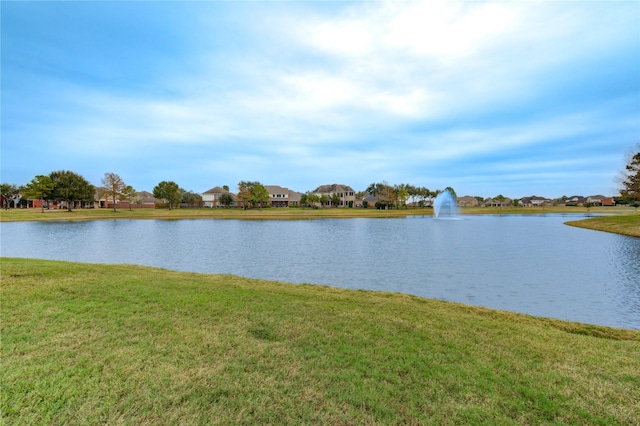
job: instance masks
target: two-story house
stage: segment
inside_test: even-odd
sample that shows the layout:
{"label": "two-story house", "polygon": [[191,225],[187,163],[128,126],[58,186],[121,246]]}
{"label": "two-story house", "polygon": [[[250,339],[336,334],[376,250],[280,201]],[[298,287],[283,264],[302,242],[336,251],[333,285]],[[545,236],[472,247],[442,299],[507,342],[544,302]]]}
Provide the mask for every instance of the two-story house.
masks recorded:
{"label": "two-story house", "polygon": [[230,194],[233,201],[229,206],[237,206],[237,195],[230,192],[222,187],[217,186],[210,189],[201,194],[202,196],[204,207],[225,207],[225,205],[220,201],[220,197],[224,194]]}
{"label": "two-story house", "polygon": [[272,207],[290,207],[299,206],[300,204],[302,194],[291,190],[287,188],[282,187],[275,185],[264,185],[269,195],[269,205]]}
{"label": "two-story house", "polygon": [[323,195],[329,200],[324,204],[331,207],[334,194],[336,194],[339,201],[336,206],[339,207],[356,207],[356,195],[354,190],[350,186],[339,184],[333,184],[329,185],[321,185],[311,192],[321,197]]}

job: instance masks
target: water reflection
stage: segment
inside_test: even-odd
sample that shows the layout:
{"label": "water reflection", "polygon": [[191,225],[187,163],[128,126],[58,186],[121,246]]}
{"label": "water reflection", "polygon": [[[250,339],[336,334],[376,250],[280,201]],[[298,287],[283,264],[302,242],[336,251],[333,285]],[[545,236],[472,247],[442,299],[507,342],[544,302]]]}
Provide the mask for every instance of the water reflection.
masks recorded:
{"label": "water reflection", "polygon": [[393,291],[563,319],[628,328],[640,328],[640,239],[569,227],[563,224],[567,217],[550,215],[546,216],[491,216],[465,217],[459,221],[444,221],[426,217],[398,219],[334,219],[303,221],[173,220],[1,223],[3,256],[44,258],[100,263],[132,263],[185,271],[238,274],[243,276],[300,283],[307,282],[349,288]]}

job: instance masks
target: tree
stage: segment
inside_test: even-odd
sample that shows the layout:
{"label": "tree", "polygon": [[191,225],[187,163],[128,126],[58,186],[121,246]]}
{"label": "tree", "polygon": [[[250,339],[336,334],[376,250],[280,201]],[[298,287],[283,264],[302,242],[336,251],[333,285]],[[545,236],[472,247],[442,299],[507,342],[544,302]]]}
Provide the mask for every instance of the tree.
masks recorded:
{"label": "tree", "polygon": [[621,197],[631,203],[636,202],[640,202],[640,142],[636,147],[637,152],[631,151],[628,155],[628,162],[622,174],[622,188],[620,191]]}
{"label": "tree", "polygon": [[182,198],[182,193],[177,183],[170,181],[163,181],[154,187],[153,191],[153,195],[155,198],[164,200],[165,203],[167,203],[170,210],[174,207],[173,206],[178,204]]}
{"label": "tree", "polygon": [[425,187],[418,187],[417,190],[418,196],[420,200],[419,202],[422,208],[424,206],[426,202],[431,200],[432,195],[432,191]]}
{"label": "tree", "polygon": [[24,195],[28,197],[39,198],[41,202],[41,209],[44,214],[44,203],[45,199],[49,199],[54,187],[54,184],[49,176],[42,175],[38,175],[28,183],[25,187]]}
{"label": "tree", "polygon": [[449,191],[454,199],[454,201],[457,197],[457,195],[454,189],[450,186],[449,186],[445,188],[445,191]]}
{"label": "tree", "polygon": [[0,186],[0,195],[2,196],[4,207],[8,210],[10,206],[9,203],[19,196],[20,190],[18,186],[14,184],[2,183]]}
{"label": "tree", "polygon": [[71,171],[63,170],[53,172],[49,175],[54,186],[50,196],[57,201],[65,201],[68,211],[71,211],[76,202],[93,202],[95,194],[95,187],[88,182],[85,178],[78,174]]}
{"label": "tree", "polygon": [[502,208],[504,201],[505,203],[506,197],[501,194],[500,194],[492,199],[496,200],[495,201],[499,203],[499,207]]}
{"label": "tree", "polygon": [[201,207],[203,203],[201,195],[192,191],[187,191],[181,190],[182,194],[182,203],[183,203],[190,207]]}
{"label": "tree", "polygon": [[[394,190],[396,202],[401,203],[406,209],[406,202],[409,197],[409,191],[410,185],[406,184],[395,185]],[[398,205],[397,208],[399,208]]]}
{"label": "tree", "polygon": [[380,183],[372,183],[367,187],[366,192],[378,198],[378,202],[376,202],[376,208],[387,208],[395,199],[395,193],[393,188],[386,182],[384,181]]}
{"label": "tree", "polygon": [[228,208],[233,202],[233,198],[231,194],[228,192],[221,194],[219,198],[218,199],[221,204]]}
{"label": "tree", "polygon": [[311,192],[308,192],[304,195],[306,195],[306,202],[310,207],[317,208],[316,203],[320,203],[320,198],[321,197],[316,194]]}
{"label": "tree", "polygon": [[107,197],[111,197],[113,204],[113,209],[115,213],[116,211],[117,203],[116,198],[123,195],[123,191],[126,187],[125,183],[120,176],[114,173],[107,172],[102,179],[102,184],[106,191],[105,194]]}
{"label": "tree", "polygon": [[393,206],[397,201],[397,194],[393,187],[392,187],[385,182],[381,183],[381,190],[378,196],[385,205],[385,209]]}
{"label": "tree", "polygon": [[238,199],[242,202],[245,209],[250,205],[252,196],[250,186],[250,182],[244,181],[240,181],[238,184]]}
{"label": "tree", "polygon": [[136,195],[136,191],[132,186],[128,185],[123,189],[122,193],[128,199],[129,203],[130,211],[132,210],[133,199]]}
{"label": "tree", "polygon": [[409,184],[408,183],[405,187],[409,199],[412,200],[412,203],[415,209],[417,206],[417,200],[420,195],[420,188],[417,187]]}
{"label": "tree", "polygon": [[339,195],[337,193],[333,193],[331,196],[330,200],[332,205],[336,208],[339,204],[341,200]]}
{"label": "tree", "polygon": [[253,189],[253,195],[255,203],[261,208],[264,204],[269,202],[270,197],[268,192],[264,186],[262,184],[258,183]]}
{"label": "tree", "polygon": [[268,203],[269,199],[269,195],[267,190],[260,182],[256,181],[240,181],[238,184],[239,193],[238,198],[244,202],[245,206],[250,205],[253,207],[258,206],[260,209],[264,203]]}
{"label": "tree", "polygon": [[372,183],[366,188],[365,192],[376,197],[383,191],[385,185],[382,183]]}

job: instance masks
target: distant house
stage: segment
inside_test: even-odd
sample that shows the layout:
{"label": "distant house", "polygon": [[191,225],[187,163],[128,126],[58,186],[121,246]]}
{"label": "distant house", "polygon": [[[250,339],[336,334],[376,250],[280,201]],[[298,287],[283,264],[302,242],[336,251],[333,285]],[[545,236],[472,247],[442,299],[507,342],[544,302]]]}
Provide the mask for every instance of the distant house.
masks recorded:
{"label": "distant house", "polygon": [[202,193],[203,205],[210,208],[215,207],[227,207],[222,203],[220,201],[220,197],[224,194],[230,194],[233,201],[230,205],[234,207],[238,205],[238,200],[237,195],[219,186],[217,186]]}
{"label": "distant house", "polygon": [[[126,209],[155,208],[156,203],[161,201],[155,198],[154,199],[153,194],[146,191],[139,191],[132,197],[131,201],[126,197],[121,195],[121,196],[116,197],[116,209]],[[106,195],[106,188],[98,187],[96,189],[96,193],[94,197],[94,208],[107,208],[112,209],[114,206],[112,197]]]}
{"label": "distant house", "polygon": [[594,206],[614,206],[615,202],[612,197],[607,197],[600,195],[594,195],[586,198],[586,203],[588,203]]}
{"label": "distant house", "polygon": [[264,186],[267,191],[269,195],[269,205],[272,207],[279,207],[283,208],[290,207],[299,206],[300,204],[302,194],[298,192],[290,190],[290,189],[275,185],[266,185]]}
{"label": "distant house", "polygon": [[136,208],[135,205],[139,206],[143,208],[155,208],[156,203],[160,202],[160,200],[156,199],[153,194],[147,191],[141,191],[137,192],[134,198],[135,203],[133,207]]}
{"label": "distant house", "polygon": [[457,202],[458,206],[463,207],[476,207],[480,204],[477,198],[472,196],[462,196],[464,197],[459,197],[457,198]]}
{"label": "distant house", "polygon": [[339,201],[337,207],[356,207],[356,198],[355,191],[349,186],[341,184],[333,184],[329,185],[321,185],[311,192],[321,197],[323,195],[329,200],[324,204],[331,207],[333,195],[337,194]]}
{"label": "distant house", "polygon": [[377,197],[373,195],[369,194],[361,200],[361,203],[364,207],[365,203],[368,208],[373,208],[379,200],[378,197]]}
{"label": "distant house", "polygon": [[528,197],[524,197],[519,200],[519,205],[527,207],[538,207],[552,205],[552,201],[546,198],[533,195],[535,196]]}
{"label": "distant house", "polygon": [[586,201],[585,197],[576,195],[569,197],[565,200],[565,206],[583,206]]}
{"label": "distant house", "polygon": [[507,198],[506,198],[501,202],[492,198],[487,198],[483,201],[483,205],[486,207],[502,207],[507,206],[511,204],[511,199]]}

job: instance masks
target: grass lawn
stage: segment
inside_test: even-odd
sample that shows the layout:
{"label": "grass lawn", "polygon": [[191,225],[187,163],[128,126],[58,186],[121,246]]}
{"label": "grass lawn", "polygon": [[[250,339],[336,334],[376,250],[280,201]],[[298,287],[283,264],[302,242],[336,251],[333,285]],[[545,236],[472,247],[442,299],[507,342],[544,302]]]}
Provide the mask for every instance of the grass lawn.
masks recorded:
{"label": "grass lawn", "polygon": [[1,258],[2,397],[0,406],[3,424],[46,425],[91,424],[425,424],[636,424],[640,416],[640,331],[614,329],[533,317],[398,294],[345,290],[319,286],[286,284],[222,275],[204,275],[133,266],[84,264],[37,260]]}
{"label": "grass lawn", "polygon": [[640,237],[640,214],[636,213],[637,214],[632,214],[616,216],[604,216],[575,221],[566,222],[568,225],[596,230],[627,235],[631,236]]}
{"label": "grass lawn", "polygon": [[[299,219],[367,217],[376,218],[403,217],[413,215],[433,215],[433,208],[415,208],[384,210],[356,208],[321,208],[317,209],[303,208],[270,208],[245,210],[234,208],[227,209],[221,208],[197,208],[193,209],[139,209],[129,210],[123,209],[115,212],[111,209],[80,209],[69,212],[65,210],[45,210],[43,214],[40,209],[18,209],[0,210],[0,221],[66,220],[119,219],[170,219],[193,218],[229,219]],[[576,213],[589,213],[621,214],[628,213],[634,210],[623,207],[594,207],[590,208],[557,206],[558,207],[506,207],[502,208],[484,207],[465,207],[459,209],[460,214],[534,214],[557,213],[567,214]]]}

